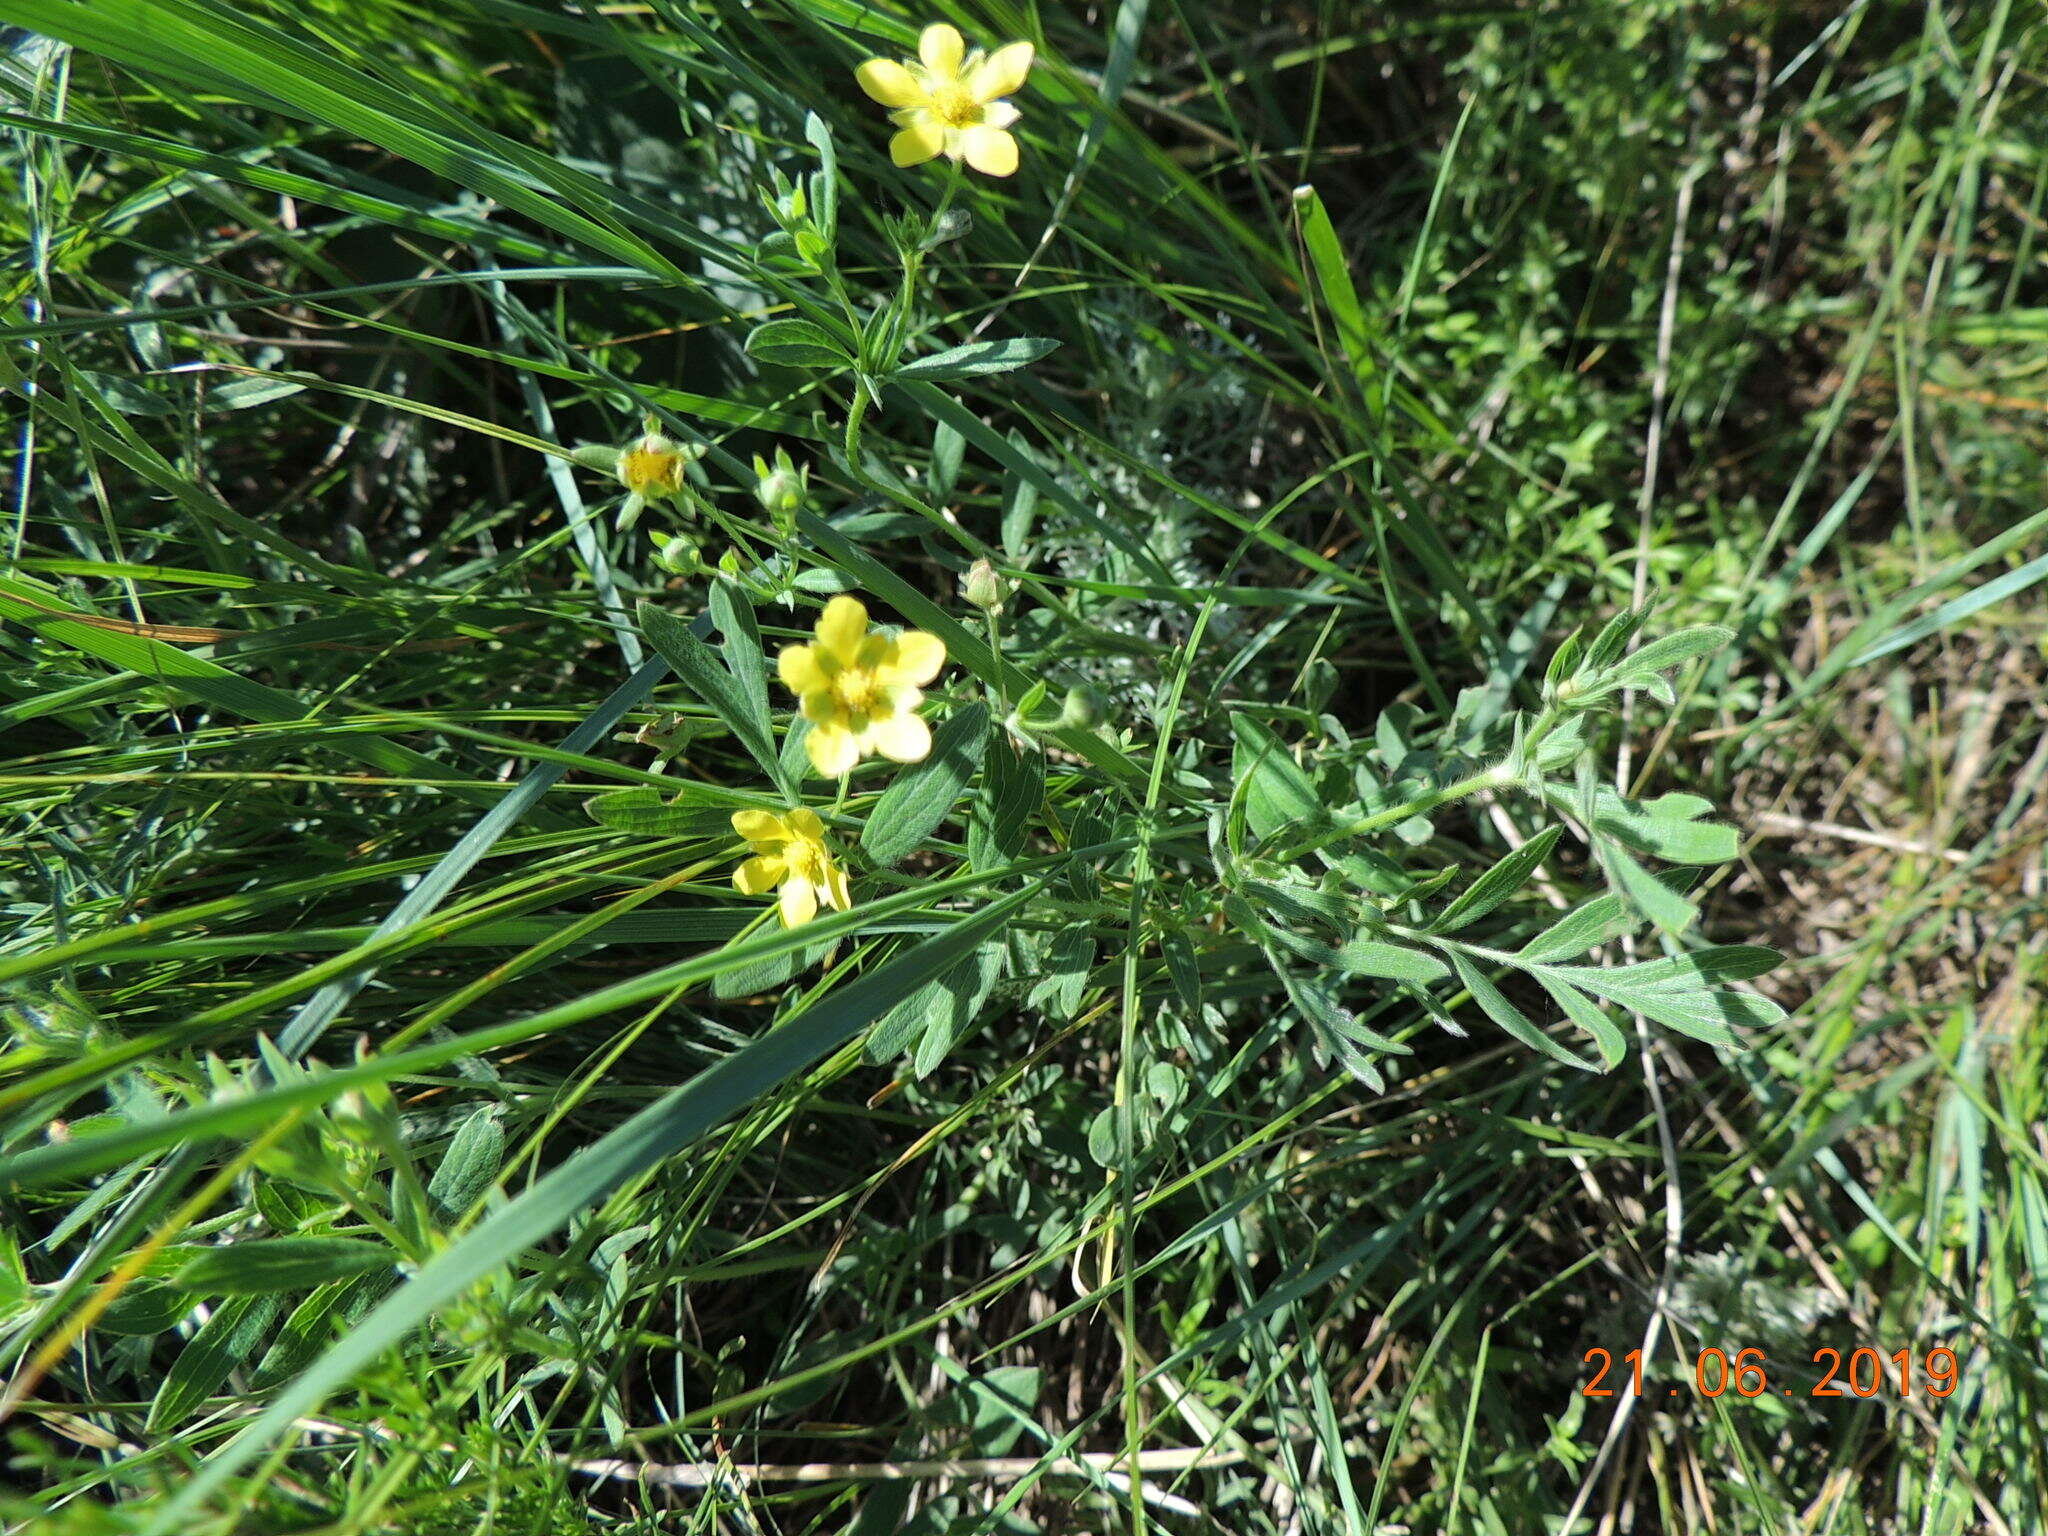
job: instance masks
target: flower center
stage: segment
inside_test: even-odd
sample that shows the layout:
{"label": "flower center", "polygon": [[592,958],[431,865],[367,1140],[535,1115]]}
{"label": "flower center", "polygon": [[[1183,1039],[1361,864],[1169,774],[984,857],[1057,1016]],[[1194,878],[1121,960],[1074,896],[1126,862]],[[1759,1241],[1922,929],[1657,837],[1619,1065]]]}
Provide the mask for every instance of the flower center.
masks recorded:
{"label": "flower center", "polygon": [[815,840],[799,837],[786,844],[782,854],[791,874],[816,884],[823,882],[828,859],[823,845]]}
{"label": "flower center", "polygon": [[630,490],[640,495],[653,488],[672,489],[677,480],[678,455],[656,450],[641,450],[629,451],[624,457],[622,477]]}
{"label": "flower center", "polygon": [[956,82],[940,86],[932,91],[930,97],[931,111],[948,128],[960,129],[976,125],[982,120],[983,106],[964,85]]}
{"label": "flower center", "polygon": [[849,713],[863,716],[875,713],[887,696],[871,671],[864,667],[851,667],[839,672],[832,680],[832,692],[836,701]]}

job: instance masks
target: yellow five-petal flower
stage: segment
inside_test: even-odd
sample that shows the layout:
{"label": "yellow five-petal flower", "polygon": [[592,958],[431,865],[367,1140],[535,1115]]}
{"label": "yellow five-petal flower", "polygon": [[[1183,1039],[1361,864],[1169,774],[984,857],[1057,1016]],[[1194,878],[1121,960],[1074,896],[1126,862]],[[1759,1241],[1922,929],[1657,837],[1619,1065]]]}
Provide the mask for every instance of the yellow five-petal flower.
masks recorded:
{"label": "yellow five-petal flower", "polygon": [[921,688],[935,678],[947,659],[943,642],[926,632],[910,631],[894,636],[870,629],[867,611],[857,599],[841,594],[829,602],[815,627],[816,643],[788,646],[778,654],[780,680],[799,698],[802,716],[812,724],[805,744],[814,770],[827,778],[845,775],[862,758],[877,753],[898,762],[919,762],[930,752],[930,729],[916,711],[923,699]]}
{"label": "yellow five-petal flower", "polygon": [[968,56],[960,32],[942,23],[926,27],[919,41],[919,62],[913,65],[880,58],[868,59],[855,70],[859,83],[869,96],[888,108],[899,130],[890,141],[891,157],[898,166],[914,166],[942,154],[991,176],[1011,176],[1018,164],[1018,144],[1008,130],[1020,114],[1004,97],[1022,88],[1035,56],[1032,43],[1016,41],[984,57],[979,50]]}
{"label": "yellow five-petal flower", "polygon": [[849,910],[851,903],[847,875],[834,859],[823,823],[813,811],[799,807],[781,816],[761,809],[735,812],[731,819],[735,832],[749,843],[753,855],[738,866],[733,877],[735,887],[744,895],[760,895],[773,888],[778,891],[781,921],[786,928],[808,923],[818,911],[820,897],[835,910]]}

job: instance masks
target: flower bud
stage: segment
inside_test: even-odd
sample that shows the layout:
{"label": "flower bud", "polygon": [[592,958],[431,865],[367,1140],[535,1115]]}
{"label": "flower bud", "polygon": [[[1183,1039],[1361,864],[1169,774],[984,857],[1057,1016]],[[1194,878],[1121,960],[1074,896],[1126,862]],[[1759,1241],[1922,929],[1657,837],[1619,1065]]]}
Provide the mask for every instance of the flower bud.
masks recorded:
{"label": "flower bud", "polygon": [[753,492],[759,504],[780,524],[801,508],[807,498],[807,470],[800,473],[785,450],[777,448],[773,465],[757,453],[752,461],[758,479]]}
{"label": "flower bud", "polygon": [[1063,729],[1084,729],[1094,727],[1103,717],[1107,704],[1099,690],[1091,685],[1083,684],[1068,688],[1057,725]]}
{"label": "flower bud", "polygon": [[695,575],[701,568],[701,547],[696,537],[688,533],[656,534],[653,561],[659,568],[679,576]]}
{"label": "flower bud", "polygon": [[961,581],[961,590],[966,602],[992,616],[1000,612],[1012,588],[1010,583],[1001,576],[987,558],[977,558]]}

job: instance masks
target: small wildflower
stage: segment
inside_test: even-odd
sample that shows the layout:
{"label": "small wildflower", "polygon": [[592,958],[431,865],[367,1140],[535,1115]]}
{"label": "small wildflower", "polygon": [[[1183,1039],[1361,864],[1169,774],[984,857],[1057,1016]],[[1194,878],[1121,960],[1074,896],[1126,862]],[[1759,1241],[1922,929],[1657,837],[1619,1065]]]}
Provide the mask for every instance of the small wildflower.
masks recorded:
{"label": "small wildflower", "polygon": [[824,825],[814,811],[799,807],[780,816],[764,810],[744,810],[731,815],[734,831],[748,842],[753,853],[734,871],[733,884],[743,895],[756,896],[777,889],[782,924],[790,929],[811,921],[818,911],[820,898],[835,910],[849,910],[851,902],[847,876],[833,856]]}
{"label": "small wildflower", "polygon": [[1019,162],[1016,139],[1006,130],[1020,117],[1016,108],[1003,98],[1023,87],[1035,53],[1029,41],[1009,44],[984,57],[979,50],[968,56],[961,33],[943,22],[925,28],[920,38],[917,66],[875,57],[859,65],[855,74],[865,94],[891,110],[899,130],[889,143],[892,159],[900,167],[916,166],[941,154],[991,176],[1013,175]]}
{"label": "small wildflower", "polygon": [[992,616],[1000,613],[1011,590],[1010,585],[986,558],[977,558],[962,581],[962,593],[967,603]]}
{"label": "small wildflower", "polygon": [[697,455],[663,435],[649,431],[621,453],[616,472],[620,484],[630,493],[647,500],[672,499],[684,493],[686,467]]}
{"label": "small wildflower", "polygon": [[815,772],[826,777],[841,777],[863,758],[877,753],[898,762],[919,762],[927,756],[931,740],[928,725],[915,713],[923,698],[921,688],[935,678],[947,660],[943,643],[934,635],[914,630],[894,636],[870,630],[867,611],[857,599],[842,594],[831,599],[815,627],[816,643],[788,646],[779,653],[778,670],[783,684],[799,697],[802,716],[812,724],[805,743]]}

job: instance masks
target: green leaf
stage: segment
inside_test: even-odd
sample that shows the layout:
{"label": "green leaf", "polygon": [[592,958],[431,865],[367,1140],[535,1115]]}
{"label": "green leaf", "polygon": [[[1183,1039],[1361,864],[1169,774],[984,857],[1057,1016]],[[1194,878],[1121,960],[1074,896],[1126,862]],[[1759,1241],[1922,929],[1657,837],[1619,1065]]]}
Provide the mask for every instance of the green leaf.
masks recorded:
{"label": "green leaf", "polygon": [[688,688],[719,717],[755,760],[788,793],[793,793],[793,786],[785,782],[765,710],[756,712],[753,696],[710,647],[673,616],[650,602],[642,602],[637,610],[642,635]]}
{"label": "green leaf", "polygon": [[[1676,864],[1703,865],[1727,862],[1736,856],[1740,840],[1734,827],[1702,819],[1713,807],[1711,802],[1690,794],[1672,793],[1647,802],[1627,800],[1609,786],[1602,786],[1595,793],[1593,827],[1638,853]],[[1576,814],[1581,810],[1573,793],[1558,785],[1545,785],[1545,798],[1556,808]]]}
{"label": "green leaf", "polygon": [[731,833],[730,814],[740,803],[737,799],[689,803],[689,788],[672,800],[651,785],[606,793],[586,802],[586,811],[596,822],[611,829],[646,836],[696,836]]}
{"label": "green leaf", "polygon": [[1264,840],[1287,826],[1312,826],[1323,820],[1326,812],[1311,782],[1270,728],[1248,713],[1239,710],[1230,717],[1235,739],[1234,766],[1243,788],[1246,819],[1254,834]]}
{"label": "green leaf", "polygon": [[1042,807],[1044,792],[1044,762],[1039,752],[1019,749],[1003,732],[991,745],[985,759],[980,796],[968,832],[969,863],[977,870],[998,867],[1017,858],[1023,850],[1030,821]]}
{"label": "green leaf", "polygon": [[1640,919],[1620,894],[1608,893],[1573,909],[1527,943],[1518,953],[1517,959],[1534,962],[1567,960],[1640,926]]}
{"label": "green leaf", "polygon": [[172,1282],[189,1291],[211,1295],[253,1295],[310,1289],[322,1284],[394,1266],[395,1254],[382,1243],[353,1238],[313,1236],[250,1240],[203,1251],[179,1269]]}
{"label": "green leaf", "polygon": [[1562,832],[1562,827],[1551,826],[1543,829],[1521,846],[1500,859],[1452,902],[1430,925],[1430,932],[1453,933],[1488,913],[1522,888],[1551,851]]}
{"label": "green leaf", "polygon": [[988,746],[988,711],[977,701],[957,711],[935,734],[928,758],[897,777],[872,808],[861,836],[861,847],[878,866],[890,867],[916,850],[947,817],[977,771]]}
{"label": "green leaf", "polygon": [[1353,940],[1339,946],[1335,952],[1336,963],[1350,974],[1421,983],[1439,979],[1448,973],[1448,967],[1436,957],[1418,949],[1376,941]]}
{"label": "green leaf", "polygon": [[1734,632],[1721,626],[1697,626],[1684,629],[1649,643],[1614,664],[1610,675],[1615,680],[1650,676],[1720,650],[1734,639]]}
{"label": "green leaf", "polygon": [[150,1428],[181,1425],[225,1382],[231,1372],[249,1360],[264,1343],[282,1300],[276,1295],[240,1295],[222,1302],[179,1353],[153,1399],[145,1425]]}
{"label": "green leaf", "polygon": [[506,1138],[497,1109],[485,1107],[467,1117],[457,1131],[429,1183],[427,1193],[442,1221],[457,1220],[486,1192],[498,1174]]}
{"label": "green leaf", "polygon": [[1622,1031],[1600,1007],[1576,989],[1551,973],[1539,971],[1533,973],[1546,991],[1571,1020],[1591,1036],[1601,1054],[1605,1070],[1611,1071],[1626,1055],[1626,1040]]}
{"label": "green leaf", "polygon": [[911,1066],[914,1077],[927,1076],[962,1039],[979,1014],[1002,974],[1006,949],[1000,940],[984,945],[948,972],[943,981],[947,999],[944,1007],[934,1010],[916,1047]]}
{"label": "green leaf", "polygon": [[721,580],[712,582],[708,605],[721,636],[721,649],[727,668],[739,686],[751,716],[765,722],[770,719],[770,703],[763,643],[752,604],[734,583]]}
{"label": "green leaf", "polygon": [[847,984],[816,998],[748,1045],[724,1057],[560,1164],[423,1266],[293,1382],[273,1393],[262,1414],[219,1447],[161,1511],[167,1529],[199,1512],[261,1450],[451,1301],[626,1183],[698,1140],[705,1132],[805,1070],[1002,927],[1044,889],[1036,880]]}
{"label": "green leaf", "polygon": [[1506,997],[1494,983],[1466,956],[1454,953],[1452,960],[1460,980],[1489,1018],[1517,1040],[1555,1061],[1585,1071],[1598,1071],[1598,1067],[1582,1059],[1551,1038]]}
{"label": "green leaf", "polygon": [[232,411],[252,408],[302,392],[307,386],[302,382],[287,379],[245,376],[231,380],[207,390],[208,407],[217,411]]}
{"label": "green leaf", "polygon": [[1085,923],[1076,923],[1055,935],[1046,957],[1044,975],[1033,986],[1028,996],[1029,1005],[1042,1009],[1056,1020],[1071,1020],[1078,1012],[1085,985],[1096,954],[1096,942],[1092,929]]}
{"label": "green leaf", "polygon": [[1061,344],[1052,338],[1011,338],[1002,341],[976,342],[949,349],[902,366],[890,376],[897,380],[931,383],[948,382],[1009,371],[1029,365],[1048,355]]}
{"label": "green leaf", "polygon": [[760,361],[778,366],[821,368],[847,367],[853,364],[854,358],[845,345],[817,323],[800,319],[786,318],[767,321],[749,333],[744,350]]}
{"label": "green leaf", "polygon": [[1683,932],[1698,916],[1694,904],[1659,879],[1622,849],[1610,843],[1600,849],[1601,857],[1611,876],[1631,903],[1663,932],[1675,936]]}

